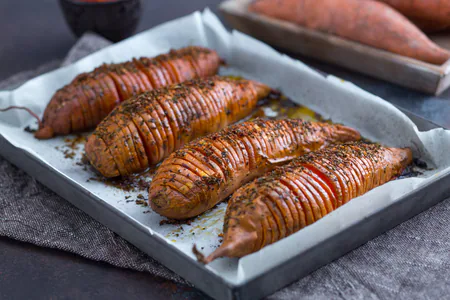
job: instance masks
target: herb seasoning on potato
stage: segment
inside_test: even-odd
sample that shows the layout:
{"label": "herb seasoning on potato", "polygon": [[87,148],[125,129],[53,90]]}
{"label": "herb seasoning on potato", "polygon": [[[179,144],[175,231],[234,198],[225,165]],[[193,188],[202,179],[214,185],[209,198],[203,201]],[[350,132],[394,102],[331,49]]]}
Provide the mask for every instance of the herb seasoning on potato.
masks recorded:
{"label": "herb seasoning on potato", "polygon": [[412,160],[411,150],[407,148],[387,148],[375,144],[351,143],[327,148],[304,156],[294,160],[290,164],[278,168],[244,186],[235,192],[229,202],[225,216],[224,227],[224,236],[222,245],[206,258],[194,248],[199,260],[204,263],[209,263],[219,257],[243,257],[294,233],[318,220],[354,198],[359,196],[397,177]]}
{"label": "herb seasoning on potato", "polygon": [[193,139],[219,130],[249,115],[255,108],[259,99],[266,97],[271,90],[268,86],[251,80],[223,77],[214,77],[205,79],[198,79],[160,89],[154,90],[128,100],[119,105],[108,117],[104,119],[89,138],[85,146],[86,154],[92,165],[105,177],[123,176],[143,171],[149,167],[160,162],[171,153]]}
{"label": "herb seasoning on potato", "polygon": [[131,97],[147,91],[163,87],[171,84],[178,83],[195,78],[211,76],[217,73],[221,60],[215,51],[206,48],[191,46],[151,58],[141,58],[118,64],[105,64],[88,73],[79,74],[73,81],[56,92],[45,110],[42,122],[40,122],[39,130],[35,134],[35,138],[46,139],[58,135],[65,135],[75,132],[85,131],[98,125],[117,105]]}
{"label": "herb seasoning on potato", "polygon": [[308,122],[301,120],[259,120],[241,123],[227,128],[219,132],[192,142],[174,153],[165,160],[158,169],[151,183],[149,190],[149,201],[153,210],[166,217],[176,219],[184,219],[196,216],[211,208],[226,198],[243,184],[272,169],[278,165],[286,163],[294,158],[309,152],[318,150],[335,142],[342,142],[360,140],[360,134],[355,130],[346,126],[323,123]]}

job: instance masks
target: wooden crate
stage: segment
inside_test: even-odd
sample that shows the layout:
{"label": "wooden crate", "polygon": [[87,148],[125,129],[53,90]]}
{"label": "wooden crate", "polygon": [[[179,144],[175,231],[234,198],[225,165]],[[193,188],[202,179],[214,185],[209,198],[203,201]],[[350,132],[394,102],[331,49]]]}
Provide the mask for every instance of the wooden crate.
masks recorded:
{"label": "wooden crate", "polygon": [[[250,12],[246,9],[251,0],[228,0],[220,4],[220,9],[231,26],[238,30],[279,48],[295,54],[299,54],[314,58],[331,63],[406,87],[428,93],[438,95],[450,86],[450,60],[442,65],[435,65],[388,52],[335,36],[302,27],[288,22],[267,17]],[[434,41],[443,47],[450,48],[450,35],[444,35],[430,36]]]}

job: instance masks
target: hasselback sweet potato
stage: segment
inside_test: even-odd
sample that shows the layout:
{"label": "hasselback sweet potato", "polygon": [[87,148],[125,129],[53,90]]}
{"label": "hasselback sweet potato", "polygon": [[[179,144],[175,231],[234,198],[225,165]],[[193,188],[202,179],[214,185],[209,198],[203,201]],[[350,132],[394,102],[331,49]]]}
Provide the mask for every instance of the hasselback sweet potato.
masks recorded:
{"label": "hasselback sweet potato", "polygon": [[88,73],[79,74],[73,81],[56,92],[45,109],[41,126],[35,134],[37,138],[50,138],[56,135],[64,135],[74,132],[84,131],[93,128],[121,102],[131,97],[147,91],[194,78],[211,76],[217,73],[221,60],[216,52],[206,48],[191,46],[177,50],[172,50],[167,54],[160,55],[153,58],[141,58],[118,64],[105,64]]}
{"label": "hasselback sweet potato", "polygon": [[324,123],[315,123],[298,120],[274,120],[268,121],[259,119],[255,121],[238,124],[190,143],[167,158],[158,169],[149,188],[149,202],[153,210],[162,215],[174,219],[184,219],[196,216],[209,209],[225,199],[243,184],[268,171],[300,155],[317,150],[334,142],[341,142],[357,140],[361,137],[356,130],[340,125],[332,125]]}
{"label": "hasselback sweet potato", "polygon": [[335,35],[381,49],[434,64],[442,64],[450,58],[450,52],[438,46],[405,17],[387,4],[371,0],[280,0],[276,1],[270,0],[258,0],[250,4],[249,10],[267,16],[292,22],[301,26]]}
{"label": "hasselback sweet potato", "polygon": [[122,103],[106,118],[99,125],[89,138],[85,146],[86,155],[94,167],[106,177],[123,176],[142,171],[150,166],[158,163],[174,151],[193,139],[209,133],[217,131],[249,115],[256,106],[258,100],[267,96],[271,89],[266,85],[250,80],[221,77],[212,77],[205,79],[198,79],[141,94]]}
{"label": "hasselback sweet potato", "polygon": [[361,195],[376,187],[381,185],[400,175],[404,168],[411,163],[412,155],[410,149],[388,148],[373,144],[354,143],[343,145],[338,145],[309,154],[294,160],[290,164],[280,167],[242,187],[234,193],[228,204],[224,222],[224,236],[222,245],[210,255],[206,259],[194,248],[200,261],[208,263],[219,257],[241,257],[257,251],[266,246],[294,233],[318,220],[352,199]]}
{"label": "hasselback sweet potato", "polygon": [[450,1],[446,0],[413,0],[415,1],[407,0],[378,0],[385,3],[396,9],[415,23],[420,28],[426,32],[435,32],[450,29]]}

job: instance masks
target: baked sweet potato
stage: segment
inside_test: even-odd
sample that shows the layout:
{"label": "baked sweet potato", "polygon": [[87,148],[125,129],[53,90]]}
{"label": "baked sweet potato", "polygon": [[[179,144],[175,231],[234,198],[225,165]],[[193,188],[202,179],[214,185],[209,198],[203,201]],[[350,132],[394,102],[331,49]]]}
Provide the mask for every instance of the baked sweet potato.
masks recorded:
{"label": "baked sweet potato", "polygon": [[41,126],[34,136],[41,139],[50,138],[56,135],[64,135],[74,132],[84,131],[93,128],[121,102],[131,97],[153,89],[195,78],[211,76],[217,73],[221,60],[215,51],[205,48],[192,46],[173,51],[153,58],[141,58],[118,64],[105,64],[88,73],[79,74],[72,82],[56,92],[47,106],[45,110]]}
{"label": "baked sweet potato", "polygon": [[405,17],[387,4],[371,0],[276,0],[257,0],[249,5],[249,11],[284,20],[315,30],[325,32],[381,49],[434,64],[442,64],[450,58],[450,52],[438,46]]}
{"label": "baked sweet potato", "polygon": [[426,32],[431,33],[450,29],[450,1],[446,0],[416,0],[412,1],[408,0],[378,0],[385,3],[396,9],[415,23],[420,28]]}
{"label": "baked sweet potato", "polygon": [[356,130],[340,125],[332,125],[324,123],[315,123],[298,120],[278,120],[267,121],[262,119],[235,125],[190,143],[174,153],[165,160],[158,169],[151,183],[149,190],[149,203],[154,211],[169,218],[176,219],[184,219],[194,217],[211,208],[230,195],[243,184],[282,164],[311,151],[315,151],[332,143],[358,140],[361,136]]}
{"label": "baked sweet potato", "polygon": [[198,79],[141,94],[124,102],[113,110],[111,114],[103,120],[89,138],[85,146],[86,155],[94,167],[105,177],[123,176],[142,171],[152,165],[159,163],[171,153],[193,139],[209,133],[215,132],[249,115],[256,106],[258,100],[267,96],[271,89],[267,86],[257,82],[249,80],[221,77],[212,77],[205,79]]}
{"label": "baked sweet potato", "polygon": [[194,247],[194,251],[202,263],[208,263],[219,257],[241,257],[257,251],[266,246],[292,234],[309,225],[356,197],[399,176],[405,167],[411,163],[412,155],[410,149],[388,148],[373,144],[352,143],[354,144],[339,145],[312,153],[294,160],[290,164],[279,168],[257,179],[237,190],[229,201],[224,220],[224,236],[222,245],[205,259]]}

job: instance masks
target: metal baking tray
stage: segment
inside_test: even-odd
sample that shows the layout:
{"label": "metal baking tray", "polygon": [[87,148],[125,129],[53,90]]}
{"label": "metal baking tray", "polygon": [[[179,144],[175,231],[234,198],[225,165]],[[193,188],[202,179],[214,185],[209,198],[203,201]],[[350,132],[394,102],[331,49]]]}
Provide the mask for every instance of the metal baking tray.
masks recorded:
{"label": "metal baking tray", "polygon": [[[442,65],[434,65],[381,50],[332,35],[312,30],[283,21],[248,12],[247,7],[250,0],[230,0],[221,2],[220,9],[228,22],[234,28],[272,45],[295,54],[300,54],[334,64],[406,87],[428,93],[438,95],[450,87],[450,60]],[[430,36],[436,43],[445,48],[450,49],[450,35],[441,35]]]}
{"label": "metal baking tray", "polygon": [[[374,213],[369,217],[347,229],[340,234],[326,240],[304,253],[299,254],[287,262],[252,280],[240,285],[231,285],[201,265],[192,260],[187,258],[180,252],[171,247],[167,247],[167,243],[157,236],[151,236],[146,228],[126,215],[117,210],[113,209],[94,195],[78,188],[68,179],[59,175],[29,153],[10,144],[5,138],[0,135],[0,154],[13,164],[27,172],[31,176],[115,232],[134,245],[189,281],[205,293],[216,299],[257,299],[268,295],[296,280],[305,276],[324,265],[332,261],[443,200],[450,197],[450,175],[417,189],[414,193],[407,194],[388,208]],[[433,123],[400,108],[422,131],[440,127]]]}

